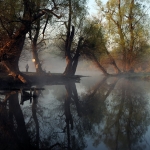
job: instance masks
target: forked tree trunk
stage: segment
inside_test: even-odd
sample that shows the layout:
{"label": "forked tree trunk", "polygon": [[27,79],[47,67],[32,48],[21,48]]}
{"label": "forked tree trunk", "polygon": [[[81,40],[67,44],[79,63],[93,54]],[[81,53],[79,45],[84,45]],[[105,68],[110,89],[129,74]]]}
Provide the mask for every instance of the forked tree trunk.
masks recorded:
{"label": "forked tree trunk", "polygon": [[80,36],[78,43],[76,51],[76,54],[75,54],[73,59],[72,72],[74,76],[77,68],[77,67],[80,54],[80,49],[83,38],[81,37]]}
{"label": "forked tree trunk", "polygon": [[[35,31],[35,35],[33,36],[33,40],[31,37],[32,47],[32,51],[33,59],[36,61],[34,62],[35,68],[37,73],[41,74],[45,71],[42,70],[41,64],[39,59],[37,49],[38,51],[37,47],[39,34],[41,28],[40,19],[38,19],[35,24],[36,26]],[[42,0],[38,1],[37,7],[37,11],[40,7],[40,5],[41,1]],[[46,23],[47,25],[47,22]]]}
{"label": "forked tree trunk", "polygon": [[72,75],[70,76],[75,75],[76,69],[77,69],[78,61],[80,55],[78,53],[77,55],[77,51],[75,55],[72,59],[70,56],[70,59],[67,55],[66,58],[66,65],[67,63],[65,70],[63,74],[66,75]]}
{"label": "forked tree trunk", "polygon": [[[66,62],[66,66],[65,70],[63,74],[66,75],[72,75],[72,69],[73,59],[71,55],[71,46],[73,41],[74,35],[74,30],[75,32],[74,26],[72,26],[72,30],[70,34],[70,27],[68,27],[68,28],[65,44],[65,52]],[[71,21],[69,21],[69,25],[67,26],[70,26]]]}
{"label": "forked tree trunk", "polygon": [[37,74],[38,72],[40,74],[45,72],[42,70],[42,69],[40,61],[38,55],[36,45],[34,42],[32,45],[32,51],[33,59],[36,61],[34,63]]}
{"label": "forked tree trunk", "polygon": [[60,18],[60,16],[59,16],[53,12],[53,10],[47,10],[40,11],[36,14],[32,14],[32,12],[30,2],[29,0],[23,0],[23,5],[24,9],[23,12],[23,16],[20,20],[21,25],[19,29],[15,29],[17,30],[13,32],[15,32],[9,40],[9,42],[6,42],[4,46],[0,49],[1,53],[0,54],[0,58],[1,58],[6,55],[7,55],[7,58],[2,60],[1,60],[3,65],[7,70],[14,78],[18,78],[21,82],[26,83],[28,82],[26,78],[23,74],[20,73],[18,65],[19,60],[21,52],[22,52],[23,47],[25,39],[26,34],[31,30],[31,24],[44,15],[48,11],[53,15],[58,18]]}
{"label": "forked tree trunk", "polygon": [[[19,60],[23,47],[25,39],[26,34],[29,30],[31,26],[32,21],[30,19],[28,15],[29,11],[29,6],[28,8],[29,1],[27,0],[28,1],[24,1],[24,9],[23,16],[22,20],[26,20],[27,18],[26,19],[27,15],[29,19],[25,22],[21,22],[22,24],[18,30],[15,33],[9,40],[9,41],[5,43],[5,44],[1,49],[1,55],[0,57],[3,58],[2,61],[3,66],[7,69],[8,73],[9,73],[15,78],[17,78],[24,83],[27,83],[27,80],[24,75],[20,73],[18,65]],[[4,56],[6,57],[3,57]]]}
{"label": "forked tree trunk", "polygon": [[76,52],[73,58],[72,59],[71,54],[67,55],[66,56],[66,61],[67,65],[65,71],[64,70],[64,75],[75,75],[76,69],[77,69],[78,61],[80,54],[80,46],[83,39],[84,38],[80,38],[78,42],[78,46],[77,47]]}
{"label": "forked tree trunk", "polygon": [[[71,55],[71,49],[74,36],[75,30],[74,26],[72,26],[71,27],[72,17],[72,3],[71,5],[72,1],[70,0],[68,2],[69,15],[68,13],[69,17],[68,18],[68,23],[66,27],[67,29],[67,33],[65,43],[65,54],[66,62],[66,66],[65,70],[63,74],[66,75],[72,75],[74,74],[73,67],[74,61]],[[72,29],[70,28],[72,27]]]}

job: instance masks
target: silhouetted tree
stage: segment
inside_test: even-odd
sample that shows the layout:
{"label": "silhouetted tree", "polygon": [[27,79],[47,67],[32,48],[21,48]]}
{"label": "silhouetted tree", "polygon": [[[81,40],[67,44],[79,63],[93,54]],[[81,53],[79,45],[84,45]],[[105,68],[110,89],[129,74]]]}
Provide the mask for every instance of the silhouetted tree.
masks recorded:
{"label": "silhouetted tree", "polygon": [[51,1],[51,7],[47,6],[44,7],[48,7],[51,9],[40,9],[40,5],[38,10],[36,9],[38,4],[33,1],[27,0],[23,0],[21,1],[12,1],[15,3],[9,2],[9,1],[5,3],[6,2],[2,1],[0,6],[1,10],[0,21],[1,25],[0,28],[2,29],[1,33],[5,33],[3,35],[1,34],[2,41],[0,47],[1,54],[0,52],[1,63],[3,64],[3,65],[7,70],[13,77],[17,78],[24,83],[27,83],[27,79],[25,77],[19,70],[18,64],[21,53],[23,48],[26,35],[31,29],[32,25],[39,19],[46,14],[50,14],[58,18],[60,18],[61,17],[54,13],[54,10],[57,10],[55,1]]}

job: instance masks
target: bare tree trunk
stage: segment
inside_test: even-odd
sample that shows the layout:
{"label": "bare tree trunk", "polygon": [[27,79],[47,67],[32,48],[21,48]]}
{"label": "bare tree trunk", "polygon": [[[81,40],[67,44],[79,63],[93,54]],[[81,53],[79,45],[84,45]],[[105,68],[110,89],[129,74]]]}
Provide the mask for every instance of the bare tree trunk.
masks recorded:
{"label": "bare tree trunk", "polygon": [[[20,22],[21,26],[17,28],[13,35],[9,36],[10,38],[0,50],[0,58],[3,58],[3,56],[7,56],[6,59],[1,60],[4,67],[6,67],[7,71],[15,78],[18,78],[21,82],[26,83],[28,82],[26,78],[23,74],[20,73],[18,65],[19,60],[21,52],[22,52],[23,47],[25,39],[26,34],[31,30],[31,24],[38,19],[43,16],[46,12],[46,10],[45,10],[37,12],[37,14],[33,13],[29,0],[23,0],[23,16],[24,17],[20,18]],[[54,10],[47,10],[48,11],[53,15],[58,18],[60,18],[61,17],[57,15],[52,11]]]}
{"label": "bare tree trunk", "polygon": [[95,64],[100,70],[101,71],[102,71],[105,76],[108,76],[109,75],[102,65],[101,65],[95,56],[96,55],[92,55],[93,59],[93,61]]}
{"label": "bare tree trunk", "polygon": [[70,50],[71,52],[71,47],[74,36],[74,29],[75,31],[74,26],[72,26],[72,30],[70,34],[70,28],[68,27],[67,35],[66,40],[65,46],[66,52],[65,50],[66,62],[67,64],[65,70],[63,74],[66,75],[72,75],[72,64],[73,60],[71,54]]}
{"label": "bare tree trunk", "polygon": [[32,22],[30,20],[31,18],[29,17],[32,17],[27,15],[29,15],[29,10],[30,8],[28,7],[29,1],[27,0],[28,1],[24,1],[24,9],[22,21],[27,19],[25,18],[28,16],[28,20],[29,21],[23,22],[20,21],[22,24],[19,29],[15,32],[15,34],[10,37],[9,41],[5,43],[5,44],[1,49],[1,58],[5,58],[2,61],[3,66],[6,67],[7,71],[15,78],[17,78],[24,83],[27,83],[27,79],[20,73],[18,65],[19,60],[23,47],[25,39],[26,34],[29,30]]}
{"label": "bare tree trunk", "polygon": [[[119,19],[118,17],[118,22],[115,21],[115,25],[116,24],[118,29],[118,33],[120,37],[120,41],[122,42],[120,42],[123,52],[123,58],[122,62],[123,66],[123,71],[126,72],[126,63],[127,61],[126,56],[126,52],[125,39],[124,34],[122,29],[122,25],[123,19],[121,9],[121,4],[120,0],[118,0],[118,5],[119,17],[118,15]],[[113,18],[112,20],[114,21]]]}
{"label": "bare tree trunk", "polygon": [[72,68],[72,75],[75,75],[78,63],[78,61],[80,54],[76,54],[73,59]]}
{"label": "bare tree trunk", "polygon": [[127,57],[128,63],[128,72],[134,71],[133,70],[133,65],[134,51],[133,53],[135,43],[135,39],[134,28],[135,30],[134,21],[133,11],[134,7],[134,0],[131,0],[129,8],[130,8],[129,11],[128,24],[129,22],[129,32],[130,36],[129,47],[129,51],[127,56],[129,57]]}
{"label": "bare tree trunk", "polygon": [[72,66],[73,60],[71,54],[71,46],[73,41],[75,29],[73,25],[72,27],[72,31],[71,28],[71,24],[72,20],[71,15],[72,17],[72,11],[71,0],[69,0],[69,14],[68,14],[69,16],[68,21],[68,25],[66,26],[67,28],[67,33],[65,43],[65,50],[66,64],[67,64],[65,70],[63,74],[66,75],[72,75]]}
{"label": "bare tree trunk", "polygon": [[66,60],[67,64],[64,74],[67,75],[75,75],[76,69],[77,69],[78,61],[80,54],[79,55],[80,51],[80,46],[83,39],[84,38],[80,38],[78,42],[78,46],[77,47],[76,52],[73,58],[72,58],[69,53],[69,56],[66,56]]}
{"label": "bare tree trunk", "polygon": [[121,72],[116,63],[114,59],[111,55],[107,49],[106,48],[106,52],[109,57],[111,62],[115,69],[117,74],[120,73],[121,73]]}
{"label": "bare tree trunk", "polygon": [[17,68],[8,61],[5,61],[3,64],[7,70],[10,75],[14,77],[14,79],[18,79],[23,83],[29,83],[28,79],[20,72],[18,68]]}
{"label": "bare tree trunk", "polygon": [[68,56],[67,54],[66,59],[66,65],[67,63],[65,70],[63,74],[66,75],[72,75],[72,61],[73,61],[71,57],[72,56]]}
{"label": "bare tree trunk", "polygon": [[[39,74],[44,72],[42,69],[40,61],[38,55],[37,43],[38,45],[37,41],[38,43],[39,33],[41,28],[40,25],[41,27],[40,19],[38,19],[35,24],[36,26],[35,31],[35,35],[34,35],[32,40],[32,35],[30,35],[32,44],[32,49],[33,59],[36,61],[34,63],[37,74],[38,72]],[[39,0],[37,3],[36,7],[38,7],[36,9],[38,10],[40,8],[41,0]],[[47,25],[47,22],[46,23]]]}
{"label": "bare tree trunk", "polygon": [[19,65],[18,67],[19,60],[23,47],[25,39],[25,35],[23,35],[20,37],[20,35],[18,35],[19,37],[16,37],[16,39],[12,40],[3,47],[3,57],[4,55],[6,56],[2,59],[2,63],[5,68],[6,68],[7,72],[13,76],[15,78],[20,80],[21,82],[26,83],[27,83],[27,79],[25,77],[19,70]]}
{"label": "bare tree trunk", "polygon": [[36,45],[38,44],[33,43],[32,45],[32,49],[33,59],[36,61],[34,63],[37,74],[38,72],[40,74],[45,72],[42,70],[42,69],[40,61],[38,55]]}
{"label": "bare tree trunk", "polygon": [[72,73],[74,76],[77,68],[78,62],[78,61],[80,54],[80,47],[83,39],[84,38],[80,37],[78,43],[76,51],[76,53],[73,58],[72,72]]}

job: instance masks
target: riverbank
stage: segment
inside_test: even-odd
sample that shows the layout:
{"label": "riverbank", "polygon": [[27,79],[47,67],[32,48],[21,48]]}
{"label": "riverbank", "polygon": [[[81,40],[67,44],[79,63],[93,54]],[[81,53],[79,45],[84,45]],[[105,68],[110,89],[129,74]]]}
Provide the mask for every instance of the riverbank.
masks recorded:
{"label": "riverbank", "polygon": [[[38,74],[34,72],[21,72],[25,75],[29,82],[28,86],[37,85],[63,85],[70,81],[72,81],[76,83],[79,83],[81,78],[84,77],[88,77],[88,75],[86,76],[77,75],[71,76],[65,76],[61,73],[52,73]],[[0,73],[0,85],[1,87],[14,86],[20,86],[25,85],[18,80],[19,79],[14,79],[12,76],[5,73]],[[137,79],[150,80],[150,73],[121,73],[123,74],[115,75],[111,75],[107,77],[115,77],[124,78]]]}
{"label": "riverbank", "polygon": [[147,73],[140,72],[142,73],[121,73],[123,74],[113,75],[115,76],[125,78],[136,79],[140,78],[138,79],[150,80],[150,72],[145,72]]}
{"label": "riverbank", "polygon": [[[22,72],[26,78],[29,82],[28,86],[35,85],[55,85],[53,84],[57,85],[61,85],[64,84],[69,81],[74,81],[72,82],[78,83],[80,82],[80,78],[84,76],[77,75],[71,76],[64,76],[63,74],[59,73],[52,73],[38,74],[34,72]],[[0,85],[1,87],[6,86],[4,87],[9,86],[16,86],[25,85],[19,81],[19,80],[12,77],[12,76],[5,73],[0,73]]]}

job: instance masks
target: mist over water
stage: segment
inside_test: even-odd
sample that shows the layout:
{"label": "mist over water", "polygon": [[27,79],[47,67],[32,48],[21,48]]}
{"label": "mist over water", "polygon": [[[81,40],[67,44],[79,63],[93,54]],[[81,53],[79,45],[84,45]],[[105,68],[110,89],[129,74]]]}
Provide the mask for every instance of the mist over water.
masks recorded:
{"label": "mist over water", "polygon": [[[47,86],[44,92],[44,98],[39,98],[38,105],[38,109],[43,111],[43,117],[45,118],[42,122],[41,126],[45,125],[44,121],[50,124],[43,128],[44,130],[41,134],[42,139],[46,138],[43,132],[49,133],[50,132],[57,133],[58,141],[64,142],[64,141],[69,142],[67,138],[63,137],[68,133],[67,128],[64,133],[61,133],[62,129],[66,126],[66,119],[73,119],[73,129],[71,129],[71,121],[69,127],[70,147],[72,143],[73,144],[71,139],[72,135],[76,140],[76,144],[82,149],[100,149],[105,150],[110,149],[114,149],[117,147],[120,149],[128,149],[129,147],[134,150],[135,149],[149,149],[150,125],[149,116],[150,118],[150,99],[149,95],[150,93],[148,89],[150,87],[150,83],[146,81],[113,78],[106,79],[101,76],[93,76],[91,77],[84,77],[81,79],[81,83],[76,83],[76,86],[78,94],[78,104],[72,99],[70,104],[66,105],[66,94],[70,91],[66,91],[66,85],[61,85]],[[31,114],[25,111],[30,105],[22,108],[29,116]],[[50,126],[54,131],[50,130],[48,126]],[[69,86],[70,90],[72,88]],[[66,113],[70,113],[67,115]]]}
{"label": "mist over water", "polygon": [[[150,150],[150,144],[149,140],[150,134],[150,91],[149,93],[150,86],[150,82],[145,80],[130,78],[105,77],[98,71],[94,68],[87,67],[84,62],[80,61],[77,70],[76,75],[82,75],[80,82],[76,82],[73,80],[69,80],[59,85],[56,80],[57,85],[34,85],[35,88],[44,88],[44,91],[36,91],[39,95],[32,98],[32,103],[29,99],[24,101],[23,100],[23,105],[19,104],[22,98],[20,93],[18,93],[18,100],[12,97],[8,100],[15,103],[9,103],[7,110],[14,116],[13,122],[7,112],[5,115],[3,105],[0,105],[0,110],[4,113],[0,115],[3,120],[0,124],[0,131],[3,135],[3,139],[7,139],[9,134],[12,138],[10,140],[12,144],[15,138],[11,131],[13,131],[18,135],[17,140],[20,141],[23,139],[22,146],[26,146],[33,147],[37,149],[46,149],[54,146],[54,149],[68,149],[95,150],[100,150],[119,149],[124,150],[129,149],[134,150],[138,150],[142,149],[146,150]],[[56,60],[54,57],[45,61],[43,65],[48,72],[55,73],[63,73],[65,66],[65,61]],[[10,146],[8,142],[4,141],[4,146],[8,145],[14,149],[19,149],[17,141],[16,141]],[[1,129],[8,125],[12,124],[12,128],[7,131],[8,135],[4,134]],[[34,66],[32,61],[28,61],[29,67],[30,65],[29,71],[34,72]],[[20,70],[24,71],[26,62],[20,62]],[[9,124],[5,124],[5,120],[9,120]],[[20,110],[19,115],[16,110]],[[16,123],[16,119],[21,121]],[[26,138],[25,140],[24,134],[26,134]],[[27,139],[31,139],[29,143]],[[21,126],[20,122],[24,125]]]}
{"label": "mist over water", "polygon": [[98,0],[61,1],[57,0],[47,1],[32,0],[22,1],[0,0],[1,13],[0,16],[0,69],[1,73],[0,92],[0,150],[150,150],[150,68],[149,63],[150,57],[149,29],[149,1],[131,0],[132,1]]}
{"label": "mist over water", "polygon": [[[65,69],[66,65],[66,62],[64,58],[57,57],[54,55],[47,54],[47,56],[42,56],[41,61],[42,66],[43,70],[47,71],[46,72],[57,73],[63,73]],[[87,63],[87,61],[86,60],[82,60],[82,57],[79,61],[76,72],[76,75],[90,76],[101,75],[103,74],[92,64],[94,63]],[[32,63],[32,58],[28,58],[27,60],[21,60],[19,63],[19,67],[20,71],[25,71],[25,67],[27,63],[29,66],[29,72],[35,72],[35,67],[33,61]]]}

